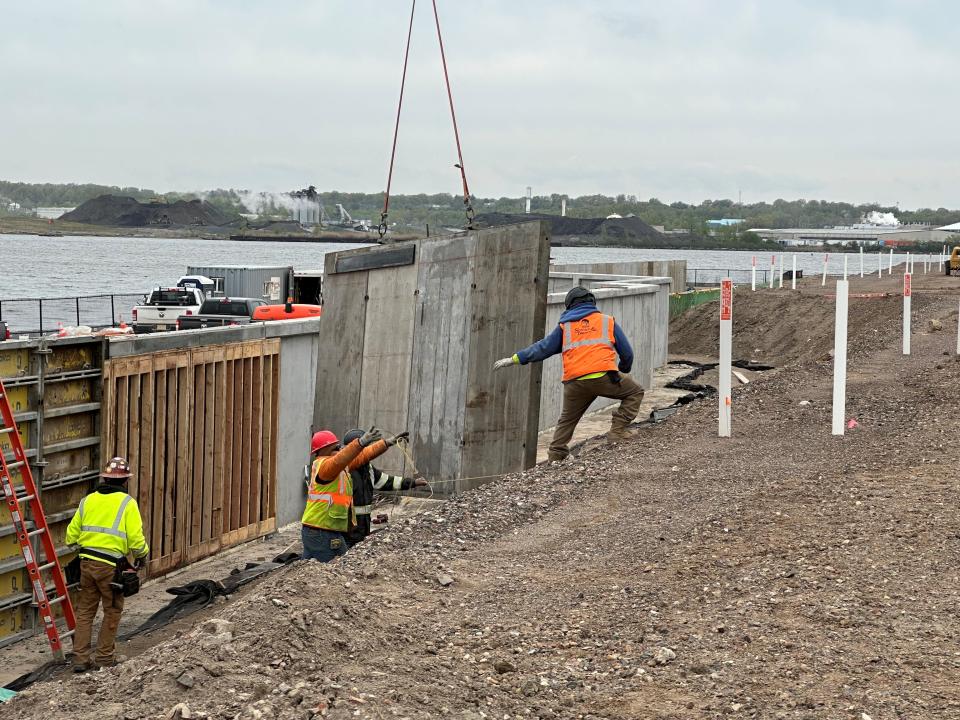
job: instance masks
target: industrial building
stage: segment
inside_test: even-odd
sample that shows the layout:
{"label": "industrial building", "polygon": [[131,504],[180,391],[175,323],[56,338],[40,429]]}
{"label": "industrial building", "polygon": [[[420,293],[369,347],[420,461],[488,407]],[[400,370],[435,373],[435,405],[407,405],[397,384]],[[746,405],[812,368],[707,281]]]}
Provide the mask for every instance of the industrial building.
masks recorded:
{"label": "industrial building", "polygon": [[919,243],[944,242],[952,235],[960,233],[960,228],[950,232],[949,227],[939,228],[926,224],[886,225],[857,224],[850,226],[838,226],[830,228],[791,228],[777,229],[755,228],[749,230],[762,238],[775,241],[785,246],[813,246],[859,244],[869,246],[907,246]]}

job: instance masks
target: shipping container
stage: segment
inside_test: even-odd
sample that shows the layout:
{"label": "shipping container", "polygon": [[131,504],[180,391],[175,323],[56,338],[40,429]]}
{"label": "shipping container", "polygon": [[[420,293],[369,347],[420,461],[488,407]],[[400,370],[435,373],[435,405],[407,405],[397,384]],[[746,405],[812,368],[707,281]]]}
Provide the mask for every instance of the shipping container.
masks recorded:
{"label": "shipping container", "polygon": [[214,281],[214,295],[221,296],[255,298],[274,303],[283,302],[290,296],[293,283],[293,268],[289,266],[188,266],[186,275],[204,275]]}

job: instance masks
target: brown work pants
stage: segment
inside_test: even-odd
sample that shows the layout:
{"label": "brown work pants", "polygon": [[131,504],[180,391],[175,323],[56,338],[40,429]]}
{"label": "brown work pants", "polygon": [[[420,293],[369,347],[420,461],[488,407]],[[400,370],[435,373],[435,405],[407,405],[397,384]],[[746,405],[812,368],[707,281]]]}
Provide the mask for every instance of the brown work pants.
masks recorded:
{"label": "brown work pants", "polygon": [[601,377],[592,379],[576,379],[563,384],[563,407],[549,449],[548,460],[553,461],[560,461],[566,458],[569,453],[568,445],[578,423],[591,404],[599,397],[621,400],[619,407],[614,411],[608,438],[612,440],[624,439],[627,435],[627,427],[638,415],[644,394],[642,387],[627,375],[620,374],[618,383],[608,373]]}
{"label": "brown work pants", "polygon": [[73,637],[74,661],[77,665],[90,662],[92,627],[98,608],[102,601],[104,615],[99,632],[95,660],[97,664],[109,664],[114,661],[115,639],[124,603],[124,595],[120,592],[115,592],[110,585],[115,573],[114,567],[103,562],[81,558],[81,575],[79,596],[76,606],[76,631]]}

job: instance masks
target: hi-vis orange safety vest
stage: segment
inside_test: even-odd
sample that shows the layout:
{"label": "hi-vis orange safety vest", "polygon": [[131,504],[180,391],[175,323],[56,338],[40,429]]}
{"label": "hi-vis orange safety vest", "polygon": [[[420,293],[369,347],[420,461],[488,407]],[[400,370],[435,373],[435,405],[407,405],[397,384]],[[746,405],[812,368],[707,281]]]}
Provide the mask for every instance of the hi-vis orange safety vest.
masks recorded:
{"label": "hi-vis orange safety vest", "polygon": [[618,358],[615,348],[613,317],[597,312],[578,320],[561,323],[563,334],[562,349],[563,383],[593,373],[613,371],[618,370]]}
{"label": "hi-vis orange safety vest", "polygon": [[319,457],[314,460],[311,470],[311,478],[306,505],[302,518],[302,524],[321,529],[339,532],[347,532],[351,520],[353,503],[352,479],[348,471],[344,470],[333,480],[324,484],[319,477],[319,471],[328,457]]}

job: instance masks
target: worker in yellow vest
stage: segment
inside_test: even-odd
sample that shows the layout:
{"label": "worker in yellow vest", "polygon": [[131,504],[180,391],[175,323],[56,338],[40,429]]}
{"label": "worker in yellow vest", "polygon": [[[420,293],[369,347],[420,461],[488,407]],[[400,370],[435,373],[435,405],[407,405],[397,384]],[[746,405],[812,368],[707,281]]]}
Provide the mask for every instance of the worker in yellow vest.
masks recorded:
{"label": "worker in yellow vest", "polygon": [[[124,594],[114,586],[116,576],[129,566],[127,556],[131,553],[138,559],[146,558],[149,551],[137,502],[127,493],[127,483],[132,474],[125,458],[116,457],[110,460],[101,474],[102,482],[93,493],[83,498],[67,529],[66,544],[79,546],[80,570],[80,589],[76,607],[76,629],[73,638],[74,672],[83,672],[97,667],[115,665],[115,639],[124,603]],[[104,616],[100,629],[94,662],[90,659],[92,627],[98,608],[102,603]]]}
{"label": "worker in yellow vest", "polygon": [[580,419],[597,397],[621,400],[620,405],[613,413],[608,440],[615,443],[632,437],[629,426],[638,415],[644,393],[644,389],[628,375],[632,367],[634,355],[628,339],[613,317],[601,313],[596,305],[596,298],[590,291],[578,286],[571,289],[565,297],[565,310],[557,327],[543,339],[509,357],[494,363],[496,369],[542,361],[561,352],[563,368],[563,406],[549,449],[548,460],[563,461],[569,453],[568,444]]}
{"label": "worker in yellow vest", "polygon": [[355,522],[352,481],[349,471],[351,464],[361,465],[369,462],[384,451],[381,430],[372,428],[360,437],[351,441],[342,449],[336,434],[328,430],[322,430],[315,433],[311,441],[311,453],[312,459],[306,506],[302,518],[303,558],[327,562],[346,553],[348,548],[346,534]]}

